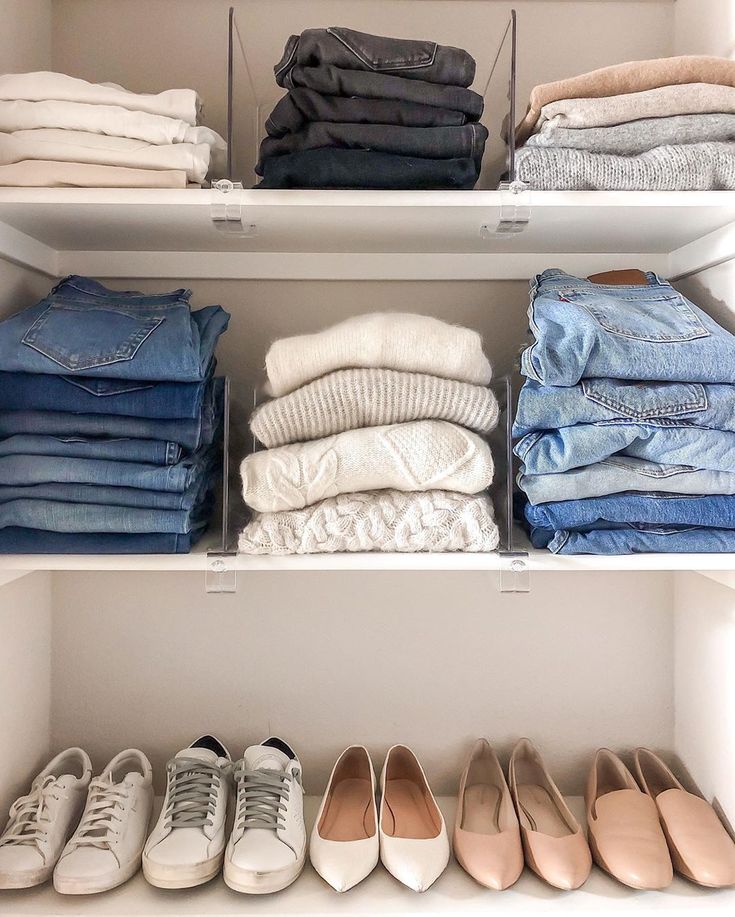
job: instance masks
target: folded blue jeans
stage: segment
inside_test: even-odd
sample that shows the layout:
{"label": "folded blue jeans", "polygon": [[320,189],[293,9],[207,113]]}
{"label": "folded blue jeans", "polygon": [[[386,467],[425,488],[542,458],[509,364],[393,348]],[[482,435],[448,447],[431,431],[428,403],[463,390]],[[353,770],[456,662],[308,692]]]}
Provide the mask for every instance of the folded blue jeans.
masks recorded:
{"label": "folded blue jeans", "polygon": [[72,276],[57,285],[45,299],[0,323],[0,364],[4,371],[125,379],[141,381],[201,382],[210,374],[216,342],[227,326],[230,316],[219,306],[210,306],[196,312],[190,310],[188,290],[159,295],[113,291],[90,279]]}
{"label": "folded blue jeans", "polygon": [[520,489],[526,494],[529,501],[534,504],[598,497],[628,491],[670,493],[692,495],[721,494],[735,494],[735,474],[694,468],[680,465],[664,465],[624,456],[617,455],[603,461],[562,473],[535,475],[527,474],[522,467],[517,480]]}
{"label": "folded blue jeans", "polygon": [[144,534],[77,533],[63,533],[23,528],[11,528],[0,529],[0,554],[95,554],[99,555],[120,554],[187,554],[207,528],[203,526],[187,534],[148,533]]}
{"label": "folded blue jeans", "polygon": [[559,473],[605,460],[616,453],[662,464],[685,465],[696,468],[735,473],[735,433],[709,429],[671,420],[652,420],[645,423],[635,423],[624,421],[605,421],[528,434],[513,446],[515,454],[522,459],[527,474]]}
{"label": "folded blue jeans", "polygon": [[735,530],[729,529],[688,526],[674,526],[639,525],[616,529],[596,529],[588,532],[556,531],[547,548],[555,554],[567,555],[576,554],[615,555],[641,553],[730,553],[735,551]]}
{"label": "folded blue jeans", "polygon": [[648,274],[649,285],[601,285],[569,275],[558,269],[550,269],[537,276],[532,283],[529,322],[535,342],[522,353],[521,373],[545,385],[572,386],[584,378],[614,378],[621,379],[735,384],[735,337],[655,274]]}
{"label": "folded blue jeans", "polygon": [[126,462],[140,462],[158,465],[173,465],[180,461],[182,454],[181,446],[176,443],[158,440],[130,439],[100,439],[77,437],[57,437],[45,435],[25,435],[21,434],[0,440],[0,458],[7,456],[41,455],[46,456],[97,459]]}
{"label": "folded blue jeans", "polygon": [[627,421],[638,423],[660,420],[682,421],[700,427],[735,432],[735,386],[679,382],[647,383],[595,378],[582,380],[580,384],[568,387],[542,385],[533,380],[526,380],[520,391],[517,410],[513,426],[513,436],[518,437],[541,430],[554,430],[579,424],[589,424],[604,421]]}

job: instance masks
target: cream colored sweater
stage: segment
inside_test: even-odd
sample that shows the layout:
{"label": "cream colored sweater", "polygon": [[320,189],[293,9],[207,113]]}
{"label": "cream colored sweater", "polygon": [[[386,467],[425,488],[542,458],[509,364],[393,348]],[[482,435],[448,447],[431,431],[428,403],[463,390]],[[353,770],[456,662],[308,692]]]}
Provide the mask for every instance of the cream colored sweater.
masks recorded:
{"label": "cream colored sweater", "polygon": [[432,317],[405,313],[373,313],[353,317],[321,332],[277,340],[270,348],[266,357],[266,367],[271,394],[279,396],[293,391],[302,385],[336,370],[347,368],[381,368],[422,373],[479,385],[488,385],[492,376],[491,366],[483,351],[480,335],[473,330],[448,324]]}
{"label": "cream colored sweater", "polygon": [[422,493],[404,493],[395,489],[346,494],[327,499],[301,510],[256,514],[240,536],[239,549],[241,553],[276,555],[351,552],[492,552],[498,545],[498,530],[494,520],[492,504],[487,494],[468,495],[445,491],[430,491]]}
{"label": "cream colored sweater", "polygon": [[304,386],[289,394],[267,402],[255,409],[250,421],[251,431],[268,449],[289,443],[316,439],[352,429],[427,419],[447,420],[483,433],[488,433],[497,426],[499,411],[497,400],[488,388],[417,373],[407,373],[383,369],[346,369],[331,373]]}
{"label": "cream colored sweater", "polygon": [[323,499],[344,493],[391,488],[407,492],[443,489],[472,494],[486,489],[493,480],[493,462],[488,444],[475,434],[447,421],[424,420],[416,422],[353,430],[310,442],[290,445],[255,453],[245,458],[241,466],[244,501],[259,513],[303,508]]}

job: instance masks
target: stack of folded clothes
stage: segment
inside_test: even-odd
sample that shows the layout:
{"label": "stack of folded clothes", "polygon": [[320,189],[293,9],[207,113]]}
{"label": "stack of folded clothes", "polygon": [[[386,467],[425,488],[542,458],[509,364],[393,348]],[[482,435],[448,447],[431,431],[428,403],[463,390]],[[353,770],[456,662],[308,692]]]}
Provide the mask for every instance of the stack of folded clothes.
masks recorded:
{"label": "stack of folded clothes", "polygon": [[155,94],[134,93],[114,84],[94,84],[59,73],[38,72],[0,75],[0,186],[178,188],[202,184],[209,173],[220,170],[226,143],[210,128],[197,126],[201,106],[196,93],[189,89],[169,90]]}
{"label": "stack of folded clothes", "polygon": [[191,312],[188,291],[182,289],[159,295],[112,291],[87,278],[69,276],[42,301],[0,323],[0,553],[186,553],[205,530],[214,501],[214,488],[220,478],[224,380],[214,378],[216,342],[228,325],[229,315],[217,305]]}
{"label": "stack of folded clothes", "polygon": [[488,131],[478,122],[483,110],[483,97],[467,88],[475,77],[475,61],[467,51],[430,42],[381,37],[332,26],[326,29],[311,29],[288,39],[282,60],[275,67],[276,82],[290,92],[278,103],[266,123],[267,138],[263,141],[256,172],[263,177],[260,188],[471,189],[478,180]]}
{"label": "stack of folded clothes", "polygon": [[523,463],[518,482],[528,501],[523,510],[534,545],[562,554],[622,554],[644,552],[696,553],[735,552],[735,337],[656,275],[633,270],[581,280],[557,270],[547,270],[535,280],[529,316],[535,342],[522,354],[521,371],[528,378],[521,391],[514,427],[515,451]]}
{"label": "stack of folded clothes", "polygon": [[273,399],[258,407],[251,418],[252,433],[268,448],[246,457],[241,466],[245,502],[256,512],[240,537],[240,551],[252,554],[301,554],[325,552],[493,551],[499,538],[487,489],[493,478],[493,461],[488,443],[481,437],[497,425],[498,403],[488,387],[492,373],[478,333],[421,315],[378,313],[353,318],[316,334],[278,340],[270,349],[265,362]]}
{"label": "stack of folded clothes", "polygon": [[534,188],[552,190],[735,190],[735,61],[714,57],[685,56],[617,65],[537,87],[532,92],[528,113],[517,129],[516,142],[526,144],[518,153],[516,177]]}

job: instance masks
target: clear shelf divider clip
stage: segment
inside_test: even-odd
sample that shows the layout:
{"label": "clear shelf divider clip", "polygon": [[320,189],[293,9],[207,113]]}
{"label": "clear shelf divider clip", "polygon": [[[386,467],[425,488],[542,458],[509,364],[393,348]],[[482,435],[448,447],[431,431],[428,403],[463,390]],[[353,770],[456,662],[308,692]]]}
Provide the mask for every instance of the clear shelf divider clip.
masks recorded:
{"label": "clear shelf divider clip", "polygon": [[222,179],[212,183],[211,217],[214,227],[219,231],[240,237],[251,237],[257,235],[257,224],[245,222],[242,203],[242,196],[243,186],[242,182],[233,182],[228,179]]}

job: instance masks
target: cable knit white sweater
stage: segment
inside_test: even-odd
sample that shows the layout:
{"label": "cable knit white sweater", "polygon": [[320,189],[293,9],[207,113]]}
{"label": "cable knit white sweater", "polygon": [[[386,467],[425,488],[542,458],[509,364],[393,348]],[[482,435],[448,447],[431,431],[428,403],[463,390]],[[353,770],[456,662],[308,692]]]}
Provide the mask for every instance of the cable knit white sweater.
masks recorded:
{"label": "cable knit white sweater", "polygon": [[380,368],[422,373],[479,385],[488,385],[492,376],[491,366],[482,349],[482,340],[477,332],[427,316],[404,313],[373,313],[354,317],[318,333],[282,339],[272,344],[266,357],[266,367],[271,393],[276,396],[284,395],[311,381],[335,370],[346,368]]}
{"label": "cable knit white sweater", "polygon": [[353,430],[315,441],[288,445],[250,455],[241,463],[244,502],[257,511],[268,512],[302,508],[323,499],[344,493],[391,488],[407,492],[441,489],[473,494],[486,489],[493,480],[493,462],[488,444],[474,433],[446,421],[424,420],[415,422]]}

